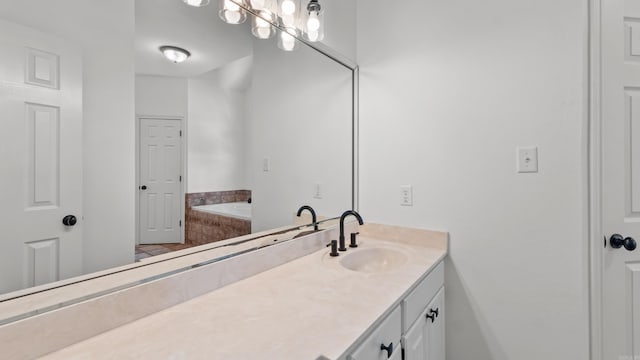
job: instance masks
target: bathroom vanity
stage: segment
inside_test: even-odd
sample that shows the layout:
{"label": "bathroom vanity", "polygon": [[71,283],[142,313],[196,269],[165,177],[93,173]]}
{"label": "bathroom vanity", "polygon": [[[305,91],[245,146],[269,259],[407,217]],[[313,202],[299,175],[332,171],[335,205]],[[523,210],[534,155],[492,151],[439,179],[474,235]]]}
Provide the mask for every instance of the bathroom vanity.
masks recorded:
{"label": "bathroom vanity", "polygon": [[[183,286],[175,291],[197,294],[191,299],[111,329],[106,328],[98,335],[75,343],[45,355],[45,359],[141,358],[164,359],[365,359],[444,359],[444,268],[442,262],[447,253],[447,233],[365,223],[357,229],[354,222],[346,225],[346,233],[359,231],[358,246],[331,258],[326,244],[337,237],[337,227],[317,232],[260,250],[176,274],[142,286],[172,281]],[[270,251],[268,258],[287,257],[295,253],[304,255],[200,295],[188,286],[205,287],[206,277],[197,277],[228,261],[226,276],[252,262],[265,261],[265,253],[258,255],[259,251]],[[145,304],[151,304],[166,294],[149,289],[143,296],[138,295],[132,304],[120,303],[114,317],[123,316],[122,312],[135,311]],[[70,319],[60,326],[74,327],[84,319]],[[137,291],[135,287],[122,292]],[[92,311],[102,311],[95,306]],[[171,288],[164,285],[164,292]]]}

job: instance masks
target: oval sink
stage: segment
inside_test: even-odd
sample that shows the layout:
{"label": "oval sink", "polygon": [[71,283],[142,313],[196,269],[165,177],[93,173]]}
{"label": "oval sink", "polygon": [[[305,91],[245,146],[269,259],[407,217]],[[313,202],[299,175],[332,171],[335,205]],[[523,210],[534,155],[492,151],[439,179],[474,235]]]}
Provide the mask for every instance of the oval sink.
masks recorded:
{"label": "oval sink", "polygon": [[347,253],[344,257],[340,259],[340,264],[344,267],[351,270],[368,273],[387,272],[392,271],[406,264],[408,257],[405,253],[397,250],[388,248],[377,247],[373,248],[362,249],[351,253]]}

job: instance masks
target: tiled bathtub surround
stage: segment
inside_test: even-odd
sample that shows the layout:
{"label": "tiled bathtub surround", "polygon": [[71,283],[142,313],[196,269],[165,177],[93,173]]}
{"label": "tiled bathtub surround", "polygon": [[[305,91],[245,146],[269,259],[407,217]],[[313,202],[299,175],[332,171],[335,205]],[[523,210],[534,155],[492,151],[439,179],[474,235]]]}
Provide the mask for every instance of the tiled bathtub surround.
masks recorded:
{"label": "tiled bathtub surround", "polygon": [[247,202],[251,197],[251,190],[236,190],[234,191],[206,192],[200,193],[187,193],[185,199],[185,243],[193,246],[200,245],[240,236],[246,235],[251,233],[251,223],[250,221],[192,210],[192,206],[226,203],[239,202]]}
{"label": "tiled bathtub surround", "polygon": [[251,190],[235,190],[233,191],[202,192],[196,193],[186,193],[186,207],[189,208],[192,206],[203,205],[237,202],[243,202],[248,201],[251,197]]}

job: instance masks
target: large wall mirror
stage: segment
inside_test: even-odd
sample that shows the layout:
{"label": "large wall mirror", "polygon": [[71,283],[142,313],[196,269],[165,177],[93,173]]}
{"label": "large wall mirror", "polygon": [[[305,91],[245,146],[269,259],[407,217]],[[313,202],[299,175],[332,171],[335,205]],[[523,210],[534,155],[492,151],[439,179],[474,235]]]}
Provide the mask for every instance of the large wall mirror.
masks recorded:
{"label": "large wall mirror", "polygon": [[[295,51],[283,51],[276,46],[276,38],[260,40],[251,35],[251,21],[234,26],[220,21],[216,1],[204,7],[192,7],[179,0],[94,1],[90,0],[22,1],[0,3],[0,107],[4,128],[0,133],[0,167],[2,175],[0,214],[0,302],[28,294],[33,287],[41,291],[54,282],[116,267],[149,261],[154,255],[202,245],[234,237],[294,225],[294,214],[300,205],[312,205],[320,217],[332,218],[355,206],[354,151],[354,69],[297,40]],[[186,62],[174,63],[165,58],[159,48],[165,45],[181,47],[191,52]]]}

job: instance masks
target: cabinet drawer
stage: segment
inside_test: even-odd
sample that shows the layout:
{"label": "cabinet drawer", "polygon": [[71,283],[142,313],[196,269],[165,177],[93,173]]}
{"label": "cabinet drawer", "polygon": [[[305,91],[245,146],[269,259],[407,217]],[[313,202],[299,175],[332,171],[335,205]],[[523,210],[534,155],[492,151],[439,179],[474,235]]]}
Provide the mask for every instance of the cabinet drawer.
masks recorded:
{"label": "cabinet drawer", "polygon": [[418,285],[403,301],[403,315],[402,328],[403,332],[407,332],[411,326],[428,305],[428,304],[438,291],[444,285],[444,263],[440,262]]}
{"label": "cabinet drawer", "polygon": [[393,348],[392,359],[397,358],[397,355],[401,354],[401,309],[399,305],[357,348],[348,359],[355,360],[384,360],[388,359],[388,355],[387,351],[381,349],[381,345],[389,346],[392,343]]}

